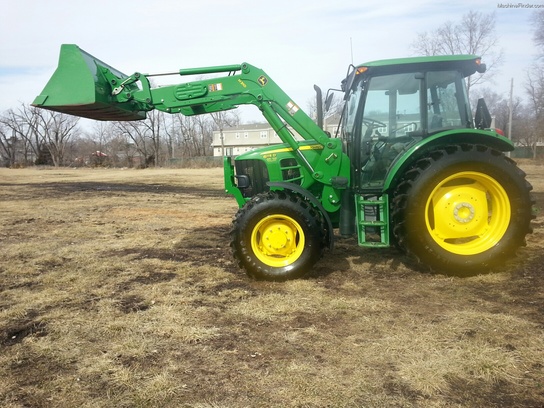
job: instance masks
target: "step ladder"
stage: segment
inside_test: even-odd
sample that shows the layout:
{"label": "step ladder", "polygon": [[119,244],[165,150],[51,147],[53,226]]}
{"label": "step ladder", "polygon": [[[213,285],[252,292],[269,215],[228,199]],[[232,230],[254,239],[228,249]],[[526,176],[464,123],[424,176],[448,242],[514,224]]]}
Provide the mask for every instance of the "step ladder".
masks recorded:
{"label": "step ladder", "polygon": [[389,210],[388,195],[384,194],[370,197],[357,194],[355,197],[356,203],[356,215],[358,239],[359,245],[365,247],[389,247],[390,243],[389,224]]}

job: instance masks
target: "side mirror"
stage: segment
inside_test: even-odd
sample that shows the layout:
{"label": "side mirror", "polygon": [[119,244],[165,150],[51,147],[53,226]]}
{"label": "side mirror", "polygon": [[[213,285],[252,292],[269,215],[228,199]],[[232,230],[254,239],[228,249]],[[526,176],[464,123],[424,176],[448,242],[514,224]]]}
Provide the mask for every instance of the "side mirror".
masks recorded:
{"label": "side mirror", "polygon": [[491,127],[492,119],[490,113],[483,98],[479,98],[477,104],[475,116],[475,124],[476,128],[481,129],[485,129]]}
{"label": "side mirror", "polygon": [[476,70],[478,73],[482,73],[482,74],[486,72],[486,64],[482,63],[478,64]]}
{"label": "side mirror", "polygon": [[332,104],[332,102],[334,98],[334,94],[329,92],[326,98],[324,108],[325,112],[328,112]]}

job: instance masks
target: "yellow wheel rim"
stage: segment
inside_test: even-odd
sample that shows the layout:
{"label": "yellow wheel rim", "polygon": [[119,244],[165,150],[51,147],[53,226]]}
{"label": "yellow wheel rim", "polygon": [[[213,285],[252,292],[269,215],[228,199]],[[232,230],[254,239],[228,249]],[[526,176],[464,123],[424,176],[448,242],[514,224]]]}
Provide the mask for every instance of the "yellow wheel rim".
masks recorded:
{"label": "yellow wheel rim", "polygon": [[432,192],[428,198],[426,205],[425,220],[428,231],[437,244],[449,252],[461,255],[475,255],[483,252],[495,246],[501,239],[509,226],[511,218],[511,209],[508,195],[501,185],[493,178],[483,173],[466,171],[454,174],[443,180]]}
{"label": "yellow wheel rim", "polygon": [[268,216],[260,220],[254,228],[251,235],[251,246],[254,253],[259,260],[265,264],[272,267],[282,267],[290,265],[298,259],[304,250],[305,240],[304,234],[300,225],[293,219],[285,215],[276,214]]}

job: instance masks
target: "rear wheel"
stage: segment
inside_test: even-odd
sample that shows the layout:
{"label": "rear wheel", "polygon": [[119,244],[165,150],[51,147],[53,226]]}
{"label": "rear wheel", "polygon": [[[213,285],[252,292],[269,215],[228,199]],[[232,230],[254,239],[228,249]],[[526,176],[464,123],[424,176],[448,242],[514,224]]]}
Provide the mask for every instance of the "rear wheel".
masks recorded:
{"label": "rear wheel", "polygon": [[447,147],[431,152],[407,171],[402,182],[397,187],[393,201],[392,215],[395,239],[399,246],[429,268],[461,275],[482,272],[502,263],[514,254],[517,249],[525,243],[525,235],[530,232],[530,222],[532,218],[531,185],[526,182],[524,173],[508,158],[498,152],[483,146],[465,145]]}
{"label": "rear wheel", "polygon": [[231,234],[231,245],[234,257],[238,260],[239,264],[249,275],[259,279],[280,281],[297,278],[305,275],[320,258],[324,247],[324,235],[320,214],[310,203],[298,195],[282,191],[273,191],[268,193],[257,195],[239,210],[233,222],[233,228]]}

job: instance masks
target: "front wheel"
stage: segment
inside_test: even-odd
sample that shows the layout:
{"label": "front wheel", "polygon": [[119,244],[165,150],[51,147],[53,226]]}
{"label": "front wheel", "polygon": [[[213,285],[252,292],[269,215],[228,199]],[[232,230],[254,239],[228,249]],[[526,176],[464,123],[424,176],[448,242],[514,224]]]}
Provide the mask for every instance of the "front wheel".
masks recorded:
{"label": "front wheel", "polygon": [[282,191],[270,191],[272,192],[257,195],[239,210],[234,220],[231,235],[231,246],[234,256],[238,261],[240,266],[250,275],[258,279],[280,281],[298,278],[305,275],[320,258],[324,247],[324,235],[320,214],[310,203],[298,195]]}
{"label": "front wheel", "polygon": [[393,201],[392,215],[395,239],[401,248],[432,269],[460,275],[472,274],[487,271],[511,257],[524,242],[526,234],[530,232],[530,222],[532,218],[531,186],[525,179],[525,174],[508,158],[498,152],[483,146],[464,145],[446,147],[431,152],[406,172],[404,179],[397,187]]}

